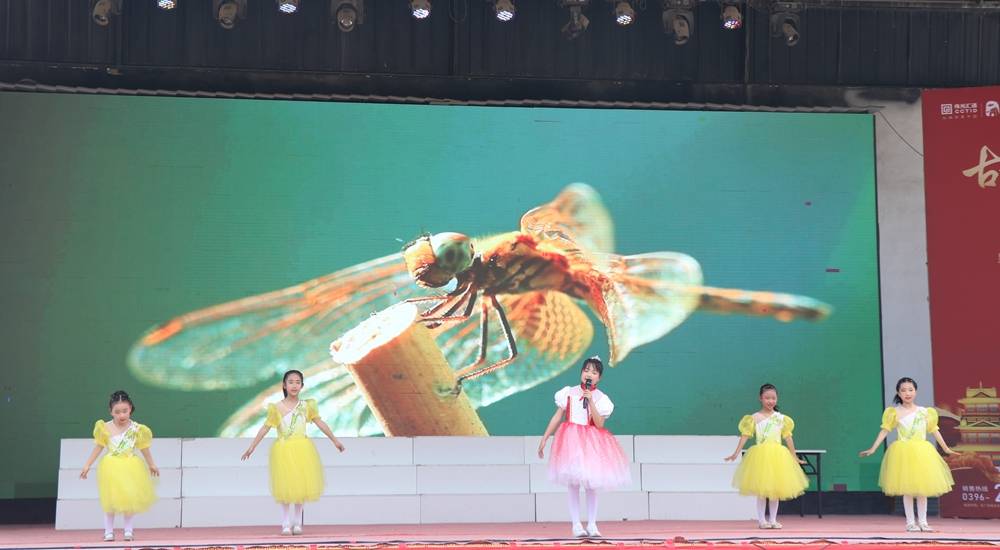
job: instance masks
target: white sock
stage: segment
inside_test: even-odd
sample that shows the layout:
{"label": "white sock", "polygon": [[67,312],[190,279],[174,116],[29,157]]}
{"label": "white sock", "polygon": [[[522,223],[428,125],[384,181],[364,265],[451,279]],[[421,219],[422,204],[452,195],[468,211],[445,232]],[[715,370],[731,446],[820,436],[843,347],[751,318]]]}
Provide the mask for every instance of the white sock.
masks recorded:
{"label": "white sock", "polygon": [[598,497],[596,489],[586,489],[586,495],[588,510],[588,528],[596,528],[596,520],[598,505]]}
{"label": "white sock", "polygon": [[767,499],[764,497],[757,497],[757,512],[758,522],[761,524],[766,524],[767,520],[765,515],[765,511]]}
{"label": "white sock", "polygon": [[902,498],[904,511],[906,518],[907,524],[914,524],[914,514],[913,505],[914,497],[904,495]]}
{"label": "white sock", "polygon": [[580,523],[580,492],[580,485],[568,485],[568,497],[570,518],[574,526],[579,525]]}
{"label": "white sock", "polygon": [[282,503],[281,506],[283,511],[283,515],[282,528],[285,529],[290,528],[290,505],[286,503]]}
{"label": "white sock", "polygon": [[114,513],[106,513],[104,516],[104,527],[105,533],[113,533],[114,517]]}
{"label": "white sock", "polygon": [[124,515],[124,532],[133,532],[133,521],[134,515]]}
{"label": "white sock", "polygon": [[926,496],[916,497],[918,521],[921,523],[927,524],[927,514],[928,500]]}
{"label": "white sock", "polygon": [[301,526],[303,517],[302,515],[303,509],[303,503],[296,503],[294,506],[294,511],[292,517],[292,521],[293,525]]}
{"label": "white sock", "polygon": [[777,522],[777,517],[779,502],[777,499],[768,499],[770,521],[772,524]]}

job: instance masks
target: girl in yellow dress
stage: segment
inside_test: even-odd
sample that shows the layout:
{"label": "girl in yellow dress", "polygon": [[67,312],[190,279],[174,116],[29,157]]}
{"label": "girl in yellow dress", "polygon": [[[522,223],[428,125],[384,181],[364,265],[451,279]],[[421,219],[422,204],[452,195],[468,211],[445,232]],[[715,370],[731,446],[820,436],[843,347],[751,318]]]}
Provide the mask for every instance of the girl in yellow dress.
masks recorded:
{"label": "girl in yellow dress", "polygon": [[[890,432],[895,428],[899,437],[889,446],[882,460],[879,483],[887,496],[902,496],[907,531],[933,531],[926,519],[928,497],[936,497],[949,492],[954,484],[950,469],[926,438],[927,433],[933,434],[944,453],[959,454],[949,448],[939,432],[936,409],[917,406],[914,402],[918,385],[912,378],[904,377],[897,382],[893,406],[885,409],[882,418],[881,430],[870,448],[860,452],[860,456],[864,457],[872,455]],[[917,518],[919,523],[914,522],[913,505],[915,499],[917,504]]]}
{"label": "girl in yellow dress", "polygon": [[[344,446],[334,435],[327,424],[319,417],[316,401],[312,399],[300,400],[299,395],[303,387],[303,374],[297,370],[290,370],[284,374],[282,382],[284,397],[282,401],[268,405],[266,420],[248,449],[242,456],[242,460],[247,460],[271,428],[277,428],[278,437],[270,450],[270,484],[272,495],[283,507],[282,535],[302,534],[301,521],[303,502],[319,500],[324,488],[324,477],[319,455],[313,443],[305,434],[306,423],[312,422],[329,438],[340,452],[344,452]],[[290,509],[293,504],[295,509],[290,518]]]}
{"label": "girl in yellow dress", "polygon": [[[777,520],[778,501],[791,499],[803,494],[808,486],[808,481],[800,465],[801,461],[797,457],[792,436],[794,425],[792,418],[778,412],[776,387],[771,384],[765,384],[760,387],[759,396],[762,406],[755,414],[743,416],[739,424],[740,438],[736,449],[733,454],[725,458],[726,462],[736,460],[747,440],[752,436],[756,436],[756,444],[748,450],[734,474],[733,485],[742,495],[757,495],[757,516],[760,529],[779,529],[783,527]],[[765,517],[765,506],[769,509],[770,517]],[[787,448],[781,445],[782,439],[786,442]]]}
{"label": "girl in yellow dress", "polygon": [[[156,498],[151,476],[159,476],[159,472],[149,449],[152,439],[152,431],[147,427],[130,419],[135,407],[127,393],[123,391],[116,391],[111,396],[109,404],[112,421],[97,420],[94,426],[93,435],[96,445],[83,467],[79,477],[85,480],[92,465],[105,448],[107,452],[100,462],[97,469],[100,502],[104,512],[105,541],[114,541],[113,525],[115,514],[121,513],[124,517],[124,540],[133,541],[133,515],[148,510]],[[137,449],[144,455],[145,463],[133,451]]]}

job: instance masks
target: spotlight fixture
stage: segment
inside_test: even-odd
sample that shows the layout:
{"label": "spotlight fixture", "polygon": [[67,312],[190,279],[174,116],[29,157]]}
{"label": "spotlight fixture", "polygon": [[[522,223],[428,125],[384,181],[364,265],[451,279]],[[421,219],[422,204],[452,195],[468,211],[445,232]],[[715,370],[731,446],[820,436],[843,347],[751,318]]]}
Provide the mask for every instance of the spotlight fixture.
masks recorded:
{"label": "spotlight fixture", "polygon": [[662,21],[664,32],[669,36],[673,36],[675,45],[683,45],[687,43],[694,31],[694,4],[695,0],[662,0],[663,11],[662,16]]}
{"label": "spotlight fixture", "polygon": [[165,10],[174,10],[177,6],[177,0],[157,0],[157,5],[160,9]]}
{"label": "spotlight fixture", "polygon": [[92,4],[92,19],[98,26],[108,26],[112,17],[121,14],[122,6],[122,0],[95,0]]}
{"label": "spotlight fixture", "polygon": [[743,24],[743,18],[738,3],[731,0],[725,0],[722,2],[721,13],[722,27],[728,30],[737,30],[741,28]]}
{"label": "spotlight fixture", "polygon": [[299,0],[276,0],[277,5],[280,12],[286,14],[293,14],[297,12],[299,7]]}
{"label": "spotlight fixture", "polygon": [[515,16],[516,10],[513,0],[495,0],[493,1],[496,19],[502,22],[507,22],[512,20]]}
{"label": "spotlight fixture", "polygon": [[364,22],[364,0],[331,0],[330,5],[331,18],[336,22],[341,32],[350,32],[354,30],[356,26]]}
{"label": "spotlight fixture", "polygon": [[569,20],[563,27],[561,31],[568,39],[572,40],[582,35],[586,30],[589,25],[589,20],[582,12],[583,8],[589,5],[589,0],[559,0],[561,7],[566,7],[569,11]]}
{"label": "spotlight fixture", "polygon": [[244,19],[246,16],[246,0],[213,0],[212,10],[213,17],[223,29],[230,30],[234,28],[238,19]]}
{"label": "spotlight fixture", "polygon": [[631,24],[635,21],[636,15],[635,11],[629,1],[619,0],[610,0],[615,3],[614,14],[616,23],[620,26],[627,26]]}
{"label": "spotlight fixture", "polygon": [[770,18],[770,26],[771,36],[777,38],[782,38],[787,47],[791,47],[796,45],[800,39],[800,14],[803,9],[803,5],[799,2],[788,2],[778,1],[773,4],[772,11]]}
{"label": "spotlight fixture", "polygon": [[430,0],[410,0],[411,16],[416,19],[425,19],[429,17],[431,12],[431,4]]}

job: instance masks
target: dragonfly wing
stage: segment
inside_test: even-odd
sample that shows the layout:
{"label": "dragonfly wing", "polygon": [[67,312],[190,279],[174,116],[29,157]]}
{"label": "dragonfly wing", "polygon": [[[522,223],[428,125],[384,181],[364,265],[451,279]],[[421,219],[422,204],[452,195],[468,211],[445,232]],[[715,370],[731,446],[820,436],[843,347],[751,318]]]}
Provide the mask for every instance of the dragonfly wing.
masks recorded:
{"label": "dragonfly wing", "polygon": [[693,288],[701,285],[702,275],[699,263],[685,254],[669,252],[659,252],[627,256],[609,254],[593,255],[594,268],[581,276],[588,290],[587,301],[598,315],[607,328],[612,366],[624,359],[632,349],[661,338],[682,323],[699,306],[699,293]]}
{"label": "dragonfly wing", "polygon": [[320,365],[334,365],[328,354],[328,344],[371,314],[400,301],[430,293],[413,283],[399,254],[380,258],[284,289],[213,306],[182,315],[148,331],[133,346],[128,355],[129,368],[141,380],[162,387],[186,390],[215,390],[250,386],[275,377],[290,369],[305,370]]}
{"label": "dragonfly wing", "polygon": [[[577,362],[589,346],[593,336],[593,326],[586,314],[570,296],[557,292],[532,292],[523,294],[499,296],[499,300],[505,311],[517,344],[519,354],[516,361],[502,369],[465,384],[462,388],[476,407],[488,405],[515,393],[528,389],[553,378]],[[479,314],[461,324],[439,328],[437,340],[452,367],[458,369],[474,362],[478,357],[480,341]],[[505,358],[508,353],[506,339],[501,331],[498,317],[491,309],[486,365]]]}
{"label": "dragonfly wing", "polygon": [[594,269],[583,277],[589,292],[587,300],[608,328],[612,364],[624,359],[632,349],[660,338],[679,326],[694,310],[773,317],[783,322],[799,319],[822,320],[831,313],[831,307],[810,297],[770,292],[707,287],[702,285],[702,273],[696,260],[684,254],[669,252],[657,252],[630,256],[596,255],[592,257]]}
{"label": "dragonfly wing", "polygon": [[[346,368],[338,365],[322,364],[303,371],[306,384],[306,396],[317,401],[320,416],[336,435],[348,437],[374,435],[382,433],[381,427],[369,410],[361,394],[357,389]],[[223,437],[253,437],[264,421],[266,416],[266,405],[281,400],[283,396],[281,384],[277,383],[265,390],[243,406],[225,422],[219,433]]]}
{"label": "dragonfly wing", "polygon": [[[519,295],[507,295],[500,298],[517,341],[519,352],[518,360],[505,368],[465,385],[463,390],[476,408],[485,406],[551,379],[578,362],[592,340],[593,326],[582,309],[565,294],[554,292],[535,292]],[[317,399],[321,416],[337,435],[358,436],[381,434],[382,429],[354,384],[346,368],[339,365],[322,363],[305,371],[306,396]],[[452,368],[460,368],[478,359],[480,339],[479,313],[469,319],[432,330],[437,341]],[[252,437],[262,424],[266,414],[266,404],[280,400],[283,396],[280,383],[270,387],[246,404],[228,419],[220,432],[223,437]],[[507,346],[495,314],[491,314],[491,326],[487,346],[487,361],[492,362],[507,356]]]}
{"label": "dragonfly wing", "polygon": [[575,183],[568,186],[554,199],[545,205],[534,208],[523,215],[521,221],[521,231],[538,239],[555,245],[569,253],[581,251],[586,252],[609,253],[614,249],[613,223],[597,192],[591,187],[582,183]]}

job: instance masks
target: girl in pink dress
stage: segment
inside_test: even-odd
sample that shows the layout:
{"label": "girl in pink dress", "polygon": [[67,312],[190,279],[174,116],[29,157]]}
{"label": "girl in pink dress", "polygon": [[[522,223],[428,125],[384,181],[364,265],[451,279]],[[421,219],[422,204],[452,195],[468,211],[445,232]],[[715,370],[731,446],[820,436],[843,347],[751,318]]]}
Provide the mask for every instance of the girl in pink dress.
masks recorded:
{"label": "girl in pink dress", "polygon": [[[580,375],[580,385],[564,387],[555,394],[556,410],[539,444],[538,456],[543,459],[545,445],[551,434],[555,432],[549,462],[549,479],[554,482],[567,485],[569,493],[569,508],[574,537],[600,536],[596,523],[598,500],[596,490],[616,488],[630,483],[629,461],[614,435],[604,428],[604,423],[614,410],[614,405],[608,396],[596,388],[603,373],[603,364],[597,356],[584,360]],[[586,529],[580,524],[580,511],[579,492],[582,485],[587,494],[588,522]]]}

